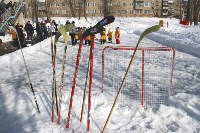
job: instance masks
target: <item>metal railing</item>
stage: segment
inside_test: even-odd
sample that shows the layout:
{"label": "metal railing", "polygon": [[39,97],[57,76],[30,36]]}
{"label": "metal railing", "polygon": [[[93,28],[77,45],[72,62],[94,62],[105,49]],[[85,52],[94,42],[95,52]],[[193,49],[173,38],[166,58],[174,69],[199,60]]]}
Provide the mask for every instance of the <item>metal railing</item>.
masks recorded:
{"label": "metal railing", "polygon": [[1,21],[0,26],[0,31],[1,31],[5,32],[9,27],[9,21],[13,19],[15,19],[15,22],[21,12],[23,8],[24,4],[24,1],[26,0],[19,0],[21,1],[17,2],[13,8],[6,9],[4,13],[0,16]]}

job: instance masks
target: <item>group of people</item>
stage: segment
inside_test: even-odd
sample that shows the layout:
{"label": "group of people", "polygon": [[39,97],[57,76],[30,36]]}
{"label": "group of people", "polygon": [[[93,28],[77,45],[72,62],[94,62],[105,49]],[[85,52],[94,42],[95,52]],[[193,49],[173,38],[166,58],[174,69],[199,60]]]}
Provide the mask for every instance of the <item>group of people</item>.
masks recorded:
{"label": "group of people", "polygon": [[[87,28],[78,27],[77,28],[73,28],[69,33],[69,34],[71,37],[71,41],[73,46],[76,45],[78,40],[83,33],[86,29]],[[103,30],[100,34],[100,43],[103,44],[106,42],[106,41],[108,37],[108,43],[112,43],[113,30],[112,32],[110,28],[108,32],[106,35],[106,30],[104,27]],[[117,27],[114,34],[115,34],[116,44],[120,44],[120,32],[119,27]],[[85,46],[86,45],[90,46],[91,44],[91,37],[89,34],[88,36],[84,38],[85,42]],[[75,23],[73,20],[72,23],[73,24],[75,25]]]}
{"label": "group of people", "polygon": [[[107,34],[106,35],[106,30],[104,27],[103,30],[100,34],[101,35],[100,38],[100,43],[103,44],[106,42],[106,38],[108,37],[108,43],[112,43],[112,39],[113,31],[110,30],[112,29],[109,29]],[[114,34],[115,34],[116,44],[120,44],[120,32],[119,27],[117,27]]]}
{"label": "group of people", "polygon": [[[30,22],[30,21],[27,22],[24,27],[18,23],[17,24],[15,27],[17,31],[18,36],[20,41],[20,43],[24,48],[26,45],[27,41],[31,41],[31,45],[33,43],[34,35],[34,30],[36,30],[36,38],[35,38],[37,42],[43,41],[45,39],[51,36],[52,35],[56,35],[56,32],[58,32],[59,24],[56,23],[54,19],[48,26],[47,23],[42,21],[37,23],[35,28]],[[86,29],[85,27],[81,28],[83,27],[75,27],[70,31],[69,30],[69,35],[71,38],[71,42],[72,46],[76,45],[81,36]],[[103,44],[106,42],[106,41],[108,37],[108,43],[112,43],[113,30],[112,32],[110,28],[107,34],[105,27],[102,32],[100,34],[100,43]],[[117,27],[114,34],[115,34],[116,44],[120,44],[120,32],[119,27]],[[17,36],[15,32],[11,30],[12,37],[15,44],[18,45],[19,42],[18,41]],[[85,42],[85,45],[91,45],[91,37],[90,35],[84,38]],[[69,21],[66,21],[65,25],[69,24],[71,23]],[[75,26],[75,22],[73,21],[71,22],[74,26]],[[26,34],[24,34],[24,32],[25,30]]]}

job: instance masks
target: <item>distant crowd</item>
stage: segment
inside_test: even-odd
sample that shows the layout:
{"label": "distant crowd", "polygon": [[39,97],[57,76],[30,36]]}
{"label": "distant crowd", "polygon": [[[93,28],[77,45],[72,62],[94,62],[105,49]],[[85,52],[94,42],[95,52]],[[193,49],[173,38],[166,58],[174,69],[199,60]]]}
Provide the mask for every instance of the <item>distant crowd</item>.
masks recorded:
{"label": "distant crowd", "polygon": [[[35,42],[39,42],[51,36],[56,35],[56,34],[61,23],[60,24],[60,20],[57,24],[54,20],[49,23],[48,23],[45,21],[43,21],[36,23],[36,26],[33,26],[28,20],[24,27],[22,24],[21,26],[18,22],[15,26],[17,32],[17,34],[11,29],[10,32],[12,34],[12,38],[15,45],[19,46],[18,43],[17,35],[18,34],[19,40],[22,47],[26,47],[26,45],[27,43],[32,44]],[[68,19],[65,24],[66,25],[70,24],[71,22],[75,27],[70,32],[69,30],[69,34],[71,38],[71,43],[73,46],[77,44],[80,38],[83,33],[87,28],[85,27],[77,27],[75,26],[75,22],[74,21],[70,22]],[[104,44],[105,42],[112,43],[112,39],[113,31],[112,32],[110,28],[107,33],[105,27],[102,32],[100,34],[100,38],[99,40],[101,44]],[[116,27],[114,35],[115,33],[116,44],[120,44],[120,32],[119,27]],[[86,36],[88,37],[84,38],[85,42],[84,44],[87,45],[91,45],[91,36]],[[108,37],[108,42],[107,40]]]}

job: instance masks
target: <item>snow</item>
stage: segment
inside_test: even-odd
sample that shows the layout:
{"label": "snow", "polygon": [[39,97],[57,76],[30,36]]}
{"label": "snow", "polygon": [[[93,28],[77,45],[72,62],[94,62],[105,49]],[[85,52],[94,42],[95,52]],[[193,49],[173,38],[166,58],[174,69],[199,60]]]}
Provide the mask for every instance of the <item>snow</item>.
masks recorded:
{"label": "snow", "polygon": [[[169,105],[163,105],[150,107],[145,109],[140,106],[122,106],[120,101],[114,110],[105,132],[106,133],[123,133],[142,132],[154,133],[159,132],[168,133],[173,132],[180,133],[184,132],[189,133],[200,133],[200,68],[199,70],[200,63],[200,26],[187,26],[179,25],[179,20],[166,18],[116,18],[115,22],[106,27],[107,29],[111,28],[113,31],[116,27],[120,27],[121,33],[121,45],[109,44],[99,45],[98,40],[95,40],[95,47],[94,51],[95,57],[93,79],[91,109],[90,114],[91,124],[90,133],[96,133],[101,132],[112,105],[115,97],[109,93],[109,89],[105,89],[105,93],[101,93],[101,59],[102,49],[106,46],[135,46],[140,34],[147,28],[158,23],[160,19],[164,19],[164,26],[158,32],[150,34],[142,40],[140,47],[153,47],[168,46],[173,47],[176,51],[173,80],[172,94],[169,98]],[[89,47],[84,45],[82,49],[82,58],[78,75],[75,93],[73,100],[73,106],[69,129],[65,128],[69,106],[70,96],[78,49],[78,45],[74,46],[69,45],[67,51],[67,57],[65,66],[64,86],[61,111],[61,124],[51,123],[51,105],[52,83],[53,76],[52,72],[50,38],[39,43],[23,49],[24,56],[27,64],[32,84],[35,91],[41,114],[37,114],[34,98],[29,85],[29,81],[26,74],[26,71],[20,50],[14,52],[0,57],[0,66],[1,70],[0,81],[0,133],[13,132],[17,133],[32,132],[36,133],[51,132],[55,133],[62,132],[72,133],[70,132],[80,133],[87,132],[87,96],[82,124],[79,120],[81,112],[82,100],[89,53]],[[83,26],[87,27],[95,25],[101,18],[89,18],[87,23],[83,18],[80,20],[73,18],[52,18],[59,21],[64,24],[66,20],[75,21],[76,26]],[[57,72],[57,84],[60,84],[62,58],[64,42],[62,37],[58,41]],[[116,60],[116,57],[111,54],[109,56],[110,60]],[[6,35],[2,41],[9,40],[10,36]],[[169,27],[165,26],[168,21]],[[99,34],[95,36],[99,39]],[[161,55],[164,59],[166,55]],[[113,43],[115,41],[113,36]],[[134,102],[130,100],[129,103]]]}

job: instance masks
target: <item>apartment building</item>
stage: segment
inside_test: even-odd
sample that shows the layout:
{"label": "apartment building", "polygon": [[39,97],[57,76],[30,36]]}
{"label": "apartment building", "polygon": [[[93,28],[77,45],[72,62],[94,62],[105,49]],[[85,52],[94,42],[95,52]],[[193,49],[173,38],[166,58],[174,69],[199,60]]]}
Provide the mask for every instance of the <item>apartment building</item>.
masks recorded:
{"label": "apartment building", "polygon": [[[109,15],[113,15],[117,17],[167,17],[172,15],[173,16],[178,17],[180,14],[180,0],[107,0],[107,4],[106,7],[108,14]],[[50,15],[56,17],[70,17],[72,16],[70,11],[69,2],[68,4],[66,0],[46,0],[46,4],[45,2],[38,2],[38,16],[43,17],[45,16],[46,12],[46,5],[47,3],[50,10],[49,11]],[[88,17],[103,16],[104,16],[104,7],[105,9],[104,2],[106,0],[86,0],[86,14]],[[73,4],[74,10],[77,18],[79,16],[82,17],[84,16],[83,10],[84,4],[82,0],[74,0],[72,4]]]}
{"label": "apartment building", "polygon": [[[107,0],[107,5],[106,5],[109,15],[112,15],[122,17],[151,17],[155,16],[159,16],[160,12],[159,10],[160,6],[159,2],[153,2],[159,0]],[[50,12],[51,16],[60,17],[68,16],[69,18],[71,15],[69,5],[65,0],[55,0],[50,3]],[[104,14],[104,5],[103,0],[86,0],[86,12],[87,16],[91,17],[94,16],[103,16]],[[75,0],[73,4],[75,11],[77,17],[78,15],[79,13],[81,17],[82,15],[83,17],[83,1]],[[46,5],[45,2],[38,2],[38,15],[41,16],[45,16],[46,9]]]}

